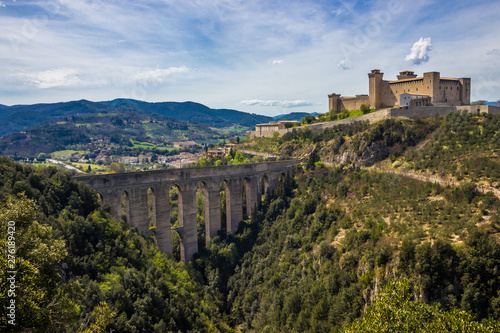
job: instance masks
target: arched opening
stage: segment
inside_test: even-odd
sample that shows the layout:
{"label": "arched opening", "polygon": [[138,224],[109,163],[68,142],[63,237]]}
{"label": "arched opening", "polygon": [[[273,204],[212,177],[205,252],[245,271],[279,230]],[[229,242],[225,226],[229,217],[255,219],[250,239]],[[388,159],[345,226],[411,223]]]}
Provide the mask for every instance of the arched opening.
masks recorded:
{"label": "arched opening", "polygon": [[154,240],[157,245],[156,232],[156,228],[157,224],[156,217],[156,200],[154,190],[153,188],[148,188],[147,190],[148,214],[148,223],[149,229]]}
{"label": "arched opening", "polygon": [[206,235],[210,232],[207,229],[208,225],[206,223],[206,213],[208,209],[207,205],[208,203],[208,193],[206,184],[204,182],[200,182],[197,184],[196,195],[196,210],[197,226],[198,248],[199,249],[206,247],[207,239]]}
{"label": "arched opening", "polygon": [[102,208],[104,206],[104,202],[103,195],[101,193],[97,193],[99,202]]}
{"label": "arched opening", "polygon": [[120,203],[121,201],[121,216],[122,220],[129,224],[130,220],[130,196],[128,192],[124,190],[121,194]]}
{"label": "arched opening", "polygon": [[260,190],[260,195],[262,198],[263,201],[267,195],[268,196],[270,195],[269,190],[270,192],[270,181],[268,176],[266,175],[265,175],[261,178],[260,182],[260,186],[261,192]]}
{"label": "arched opening", "polygon": [[170,220],[172,232],[171,233],[172,255],[176,260],[180,261],[181,257],[180,255],[181,233],[178,231],[181,227],[179,219],[179,189],[177,185],[173,185],[169,190],[170,215]]}
{"label": "arched opening", "polygon": [[243,205],[244,209],[243,216],[250,218],[254,210],[258,208],[260,204],[259,201],[261,195],[258,191],[258,180],[253,178],[243,178],[242,193]]}

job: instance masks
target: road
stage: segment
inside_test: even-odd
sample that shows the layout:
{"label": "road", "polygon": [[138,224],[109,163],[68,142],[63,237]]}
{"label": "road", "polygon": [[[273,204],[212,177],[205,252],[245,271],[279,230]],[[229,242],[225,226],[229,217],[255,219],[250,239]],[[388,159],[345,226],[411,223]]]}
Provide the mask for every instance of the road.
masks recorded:
{"label": "road", "polygon": [[62,166],[67,169],[76,171],[77,173],[81,173],[83,174],[84,172],[70,165],[65,164],[60,161],[53,159],[49,159],[46,161],[52,162],[50,163],[58,164]]}

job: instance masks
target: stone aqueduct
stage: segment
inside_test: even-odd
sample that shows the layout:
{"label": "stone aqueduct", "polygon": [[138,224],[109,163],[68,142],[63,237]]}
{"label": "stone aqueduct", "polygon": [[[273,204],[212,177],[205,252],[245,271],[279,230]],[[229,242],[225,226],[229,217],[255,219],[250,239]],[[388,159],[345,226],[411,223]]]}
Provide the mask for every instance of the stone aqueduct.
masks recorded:
{"label": "stone aqueduct", "polygon": [[220,185],[224,181],[226,185],[226,209],[227,233],[233,233],[237,230],[238,224],[243,218],[243,207],[242,182],[246,181],[246,204],[248,216],[259,205],[261,193],[272,192],[276,189],[281,175],[289,168],[299,164],[299,161],[281,161],[263,163],[213,167],[175,169],[144,172],[83,176],[77,178],[93,187],[101,196],[102,204],[110,206],[112,215],[119,220],[122,216],[122,195],[124,195],[127,219],[129,224],[149,236],[150,230],[148,199],[148,189],[152,195],[152,210],[151,217],[155,231],[157,245],[165,253],[171,254],[171,232],[169,191],[175,185],[179,191],[179,222],[181,228],[176,229],[181,239],[181,261],[188,262],[198,250],[196,206],[196,191],[200,183],[204,184],[205,198],[205,224],[207,241],[216,235],[221,228]]}

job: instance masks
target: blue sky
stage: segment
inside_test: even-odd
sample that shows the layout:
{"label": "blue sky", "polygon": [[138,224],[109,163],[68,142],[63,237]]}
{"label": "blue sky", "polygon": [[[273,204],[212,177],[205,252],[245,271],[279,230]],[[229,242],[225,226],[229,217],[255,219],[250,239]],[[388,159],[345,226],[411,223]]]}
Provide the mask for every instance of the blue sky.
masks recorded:
{"label": "blue sky", "polygon": [[411,1],[390,0],[386,1],[266,0],[143,0],[139,1],[117,0],[0,0],[0,104],[12,105],[85,99],[97,101],[119,98],[133,98],[152,102],[167,101],[196,101],[213,108],[230,108],[258,114],[275,115],[292,112],[328,112],[327,95],[334,92],[349,96],[368,92],[367,72],[378,67],[390,81],[402,70],[414,70],[418,75],[430,71],[439,71],[443,77],[472,77],[472,99],[500,100],[500,1]]}

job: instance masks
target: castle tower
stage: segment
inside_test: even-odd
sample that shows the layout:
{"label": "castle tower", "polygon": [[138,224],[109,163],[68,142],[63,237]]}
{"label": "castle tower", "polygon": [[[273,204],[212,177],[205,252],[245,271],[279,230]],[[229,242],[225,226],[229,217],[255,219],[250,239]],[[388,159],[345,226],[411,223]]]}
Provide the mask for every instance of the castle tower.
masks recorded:
{"label": "castle tower", "polygon": [[381,92],[381,85],[383,76],[383,72],[382,74],[379,69],[374,69],[368,74],[369,80],[369,99],[370,107],[374,109],[379,109],[381,106],[381,100],[380,96]]}
{"label": "castle tower", "polygon": [[440,88],[440,73],[438,72],[427,72],[429,73],[424,73],[424,90],[426,95],[431,96],[433,105],[434,104],[439,103],[441,103],[445,101],[441,98],[439,86]]}
{"label": "castle tower", "polygon": [[399,74],[397,77],[398,80],[411,79],[417,78],[417,76],[413,71],[408,70],[400,72],[400,76]]}
{"label": "castle tower", "polygon": [[471,79],[469,78],[460,78],[459,80],[461,84],[461,94],[460,98],[461,102],[465,105],[470,105],[470,99],[471,89],[470,91],[471,83]]}
{"label": "castle tower", "polygon": [[329,111],[333,110],[336,113],[340,112],[339,107],[340,94],[331,93],[333,94],[329,95],[328,94],[329,100]]}

